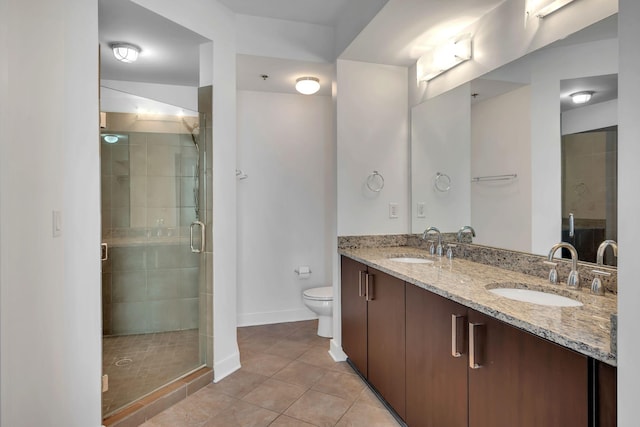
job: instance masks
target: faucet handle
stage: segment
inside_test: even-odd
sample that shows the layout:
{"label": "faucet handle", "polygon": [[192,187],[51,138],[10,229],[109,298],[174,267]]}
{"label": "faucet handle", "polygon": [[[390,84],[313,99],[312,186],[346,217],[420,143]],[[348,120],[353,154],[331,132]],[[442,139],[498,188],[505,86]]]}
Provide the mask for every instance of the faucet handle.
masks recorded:
{"label": "faucet handle", "polygon": [[598,295],[605,295],[605,289],[602,283],[600,276],[605,277],[611,276],[611,273],[605,271],[597,270],[590,270],[594,274],[594,278],[591,285],[591,293]]}
{"label": "faucet handle", "polygon": [[452,248],[458,247],[457,246],[456,244],[449,243],[448,245],[447,243],[447,248],[446,255],[449,260],[451,260],[453,257],[453,252]]}
{"label": "faucet handle", "polygon": [[557,284],[558,275],[557,272],[556,267],[558,264],[554,262],[548,261],[544,261],[543,260],[544,264],[551,266],[551,270],[550,270],[548,278],[550,283],[555,284]]}

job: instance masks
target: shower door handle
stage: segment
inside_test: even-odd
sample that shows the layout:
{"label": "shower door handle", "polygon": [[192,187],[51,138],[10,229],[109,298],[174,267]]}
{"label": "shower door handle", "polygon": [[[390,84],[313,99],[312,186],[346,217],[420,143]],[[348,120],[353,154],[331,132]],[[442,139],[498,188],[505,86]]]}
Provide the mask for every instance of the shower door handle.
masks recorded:
{"label": "shower door handle", "polygon": [[[200,253],[204,252],[205,246],[205,224],[199,221],[193,221],[190,226],[190,248],[192,253]],[[196,226],[200,226],[200,244],[198,248],[194,247],[194,229]]]}
{"label": "shower door handle", "polygon": [[105,261],[108,260],[108,244],[106,243],[101,243],[101,261]]}

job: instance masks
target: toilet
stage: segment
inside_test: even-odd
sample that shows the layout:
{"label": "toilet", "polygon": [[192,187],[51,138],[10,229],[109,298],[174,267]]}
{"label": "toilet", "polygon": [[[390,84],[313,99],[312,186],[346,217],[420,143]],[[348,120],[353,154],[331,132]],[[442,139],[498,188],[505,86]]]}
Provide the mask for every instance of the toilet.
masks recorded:
{"label": "toilet", "polygon": [[303,292],[303,298],[305,306],[318,315],[318,329],[317,334],[322,337],[332,338],[333,322],[332,314],[333,310],[333,290],[332,286],[327,286],[308,289]]}

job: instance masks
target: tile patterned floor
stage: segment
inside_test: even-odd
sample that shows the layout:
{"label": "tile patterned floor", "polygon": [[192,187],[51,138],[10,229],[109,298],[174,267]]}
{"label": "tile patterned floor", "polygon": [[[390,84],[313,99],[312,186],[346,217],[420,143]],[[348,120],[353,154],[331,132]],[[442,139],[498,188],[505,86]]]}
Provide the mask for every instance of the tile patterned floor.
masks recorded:
{"label": "tile patterned floor", "polygon": [[198,329],[181,331],[110,337],[103,337],[103,373],[109,374],[109,391],[103,394],[102,405],[103,416],[105,416],[200,366]]}
{"label": "tile patterned floor", "polygon": [[398,423],[346,362],[335,363],[328,354],[329,341],[316,335],[317,321],[309,321],[239,328],[238,335],[242,368],[218,383],[209,385],[144,423],[142,427],[260,427],[264,426],[281,427],[331,427],[398,427]]}

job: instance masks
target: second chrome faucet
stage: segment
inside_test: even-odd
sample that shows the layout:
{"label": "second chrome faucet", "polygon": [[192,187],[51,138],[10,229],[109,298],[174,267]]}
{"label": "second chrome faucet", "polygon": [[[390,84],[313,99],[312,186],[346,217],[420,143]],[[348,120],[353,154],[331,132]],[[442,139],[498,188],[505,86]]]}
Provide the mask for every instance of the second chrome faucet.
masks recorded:
{"label": "second chrome faucet", "polygon": [[579,274],[577,268],[578,254],[574,246],[565,242],[561,242],[552,246],[551,250],[549,251],[547,263],[553,266],[549,276],[549,281],[554,284],[557,283],[557,273],[555,269],[556,264],[553,260],[555,253],[558,249],[563,248],[568,249],[571,255],[572,261],[572,268],[567,280],[567,287],[577,289],[579,286]]}

